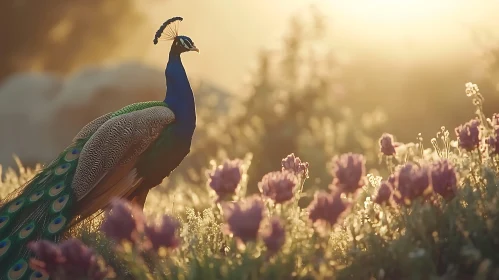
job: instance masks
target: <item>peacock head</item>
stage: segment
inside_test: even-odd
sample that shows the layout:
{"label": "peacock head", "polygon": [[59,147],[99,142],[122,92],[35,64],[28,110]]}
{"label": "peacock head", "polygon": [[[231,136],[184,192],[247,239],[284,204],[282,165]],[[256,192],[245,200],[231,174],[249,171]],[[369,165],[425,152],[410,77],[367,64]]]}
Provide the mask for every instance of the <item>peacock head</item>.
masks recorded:
{"label": "peacock head", "polygon": [[153,41],[155,45],[160,40],[173,40],[171,48],[171,52],[180,54],[186,52],[191,51],[195,51],[199,53],[199,49],[195,45],[193,41],[189,37],[182,35],[178,35],[178,24],[184,19],[181,17],[176,17],[169,19],[162,24],[156,33]]}
{"label": "peacock head", "polygon": [[194,42],[189,37],[181,35],[177,36],[176,36],[173,42],[172,47],[172,51],[174,51],[180,53],[191,51],[195,51],[199,53],[199,49],[195,46]]}

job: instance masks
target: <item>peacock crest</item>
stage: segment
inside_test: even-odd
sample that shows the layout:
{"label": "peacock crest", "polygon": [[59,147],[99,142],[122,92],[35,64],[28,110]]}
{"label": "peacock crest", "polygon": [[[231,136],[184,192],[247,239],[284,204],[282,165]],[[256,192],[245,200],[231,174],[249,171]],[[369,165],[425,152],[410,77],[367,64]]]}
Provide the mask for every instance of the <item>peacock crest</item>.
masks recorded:
{"label": "peacock crest", "polygon": [[[181,17],[174,17],[170,19],[169,19],[163,23],[157,31],[153,40],[154,44],[157,44],[159,39],[165,40],[174,40],[178,35],[178,31],[179,23],[184,19]],[[166,31],[165,33],[165,29],[167,29]]]}

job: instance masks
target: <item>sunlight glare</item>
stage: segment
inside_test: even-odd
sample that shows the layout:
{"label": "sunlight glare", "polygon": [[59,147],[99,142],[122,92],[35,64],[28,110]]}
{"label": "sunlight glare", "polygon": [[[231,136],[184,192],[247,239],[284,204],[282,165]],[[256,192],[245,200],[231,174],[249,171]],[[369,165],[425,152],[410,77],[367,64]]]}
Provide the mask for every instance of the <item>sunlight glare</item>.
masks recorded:
{"label": "sunlight glare", "polygon": [[402,25],[406,27],[418,25],[431,21],[435,21],[442,17],[448,16],[452,12],[452,8],[454,2],[443,0],[438,1],[426,0],[366,0],[336,1],[324,1],[333,9],[339,9],[343,14],[351,16],[352,22],[359,21],[367,21],[375,25],[372,27],[396,27]]}
{"label": "sunlight glare", "polygon": [[352,47],[358,48],[371,53],[385,53],[395,60],[418,61],[422,58],[432,60],[431,54],[440,56],[443,54],[452,56],[456,50],[455,46],[464,45],[461,26],[463,19],[467,19],[469,4],[463,1],[439,0],[352,0],[348,1],[336,0],[318,0],[324,11],[330,15],[331,25],[344,36],[334,35],[337,40],[349,41]]}

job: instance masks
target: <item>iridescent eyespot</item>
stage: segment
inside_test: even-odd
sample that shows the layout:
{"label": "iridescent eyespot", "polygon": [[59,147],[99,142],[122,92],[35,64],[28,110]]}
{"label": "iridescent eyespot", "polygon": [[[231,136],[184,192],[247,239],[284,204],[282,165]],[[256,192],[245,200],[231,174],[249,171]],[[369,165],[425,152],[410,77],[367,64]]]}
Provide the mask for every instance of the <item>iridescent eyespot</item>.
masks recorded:
{"label": "iridescent eyespot", "polygon": [[64,216],[60,215],[55,218],[52,221],[48,226],[47,230],[50,234],[54,234],[58,232],[63,229],[65,225],[67,220]]}
{"label": "iridescent eyespot", "polygon": [[18,235],[20,239],[24,239],[30,236],[33,231],[34,231],[35,227],[35,226],[34,222],[31,222],[23,228],[21,229]]}
{"label": "iridescent eyespot", "polygon": [[52,204],[52,211],[55,213],[60,212],[66,206],[69,199],[69,195],[65,194],[67,195],[62,196],[55,200]]}
{"label": "iridescent eyespot", "polygon": [[55,196],[59,194],[63,191],[64,187],[64,184],[61,182],[57,184],[52,187],[51,188],[49,191],[49,195],[53,197],[54,196]]}
{"label": "iridescent eyespot", "polygon": [[2,258],[2,256],[6,255],[6,254],[9,249],[11,245],[11,241],[7,238],[1,241],[0,242],[0,258]]}
{"label": "iridescent eyespot", "polygon": [[29,199],[30,202],[35,202],[37,201],[43,196],[44,192],[42,189],[41,191],[39,191],[31,195]]}
{"label": "iridescent eyespot", "polygon": [[19,210],[23,206],[24,202],[24,198],[22,198],[13,203],[9,206],[8,211],[9,213],[13,213]]}
{"label": "iridescent eyespot", "polygon": [[60,165],[54,170],[54,174],[57,175],[61,175],[65,173],[70,169],[71,165],[70,163],[64,163]]}
{"label": "iridescent eyespot", "polygon": [[79,148],[72,148],[66,153],[65,158],[64,156],[65,161],[70,162],[76,159],[78,159],[81,151]]}
{"label": "iridescent eyespot", "polygon": [[39,271],[35,271],[31,274],[30,279],[31,280],[45,280],[49,279],[49,275],[43,273]]}
{"label": "iridescent eyespot", "polygon": [[9,221],[9,217],[7,216],[0,216],[0,229],[4,228],[7,225]]}
{"label": "iridescent eyespot", "polygon": [[21,259],[10,268],[7,275],[9,280],[17,280],[22,278],[26,272],[28,268],[28,266],[27,262],[23,259]]}

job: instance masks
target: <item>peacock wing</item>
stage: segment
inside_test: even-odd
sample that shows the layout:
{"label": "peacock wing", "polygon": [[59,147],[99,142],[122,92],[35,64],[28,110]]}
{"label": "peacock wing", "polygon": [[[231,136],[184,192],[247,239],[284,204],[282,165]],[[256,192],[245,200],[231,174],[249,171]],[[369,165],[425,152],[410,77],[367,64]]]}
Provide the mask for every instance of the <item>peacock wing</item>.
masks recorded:
{"label": "peacock wing", "polygon": [[79,140],[88,138],[96,132],[100,126],[101,126],[110,119],[111,119],[114,113],[110,112],[97,118],[90,122],[81,129],[78,134],[74,137],[73,142],[75,142]]}
{"label": "peacock wing", "polygon": [[142,179],[138,174],[135,165],[139,157],[160,134],[164,128],[175,120],[174,112],[164,106],[156,106],[116,116],[102,124],[87,142],[81,151],[79,163],[76,169],[72,184],[73,191],[76,200],[75,215],[79,215],[78,221],[107,206],[113,196],[124,197],[134,191]]}

